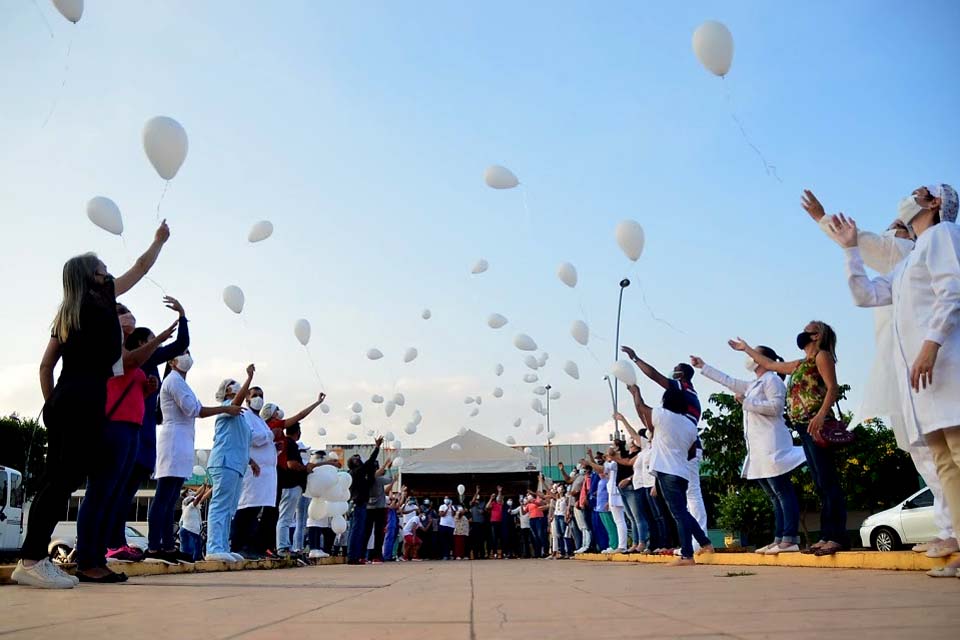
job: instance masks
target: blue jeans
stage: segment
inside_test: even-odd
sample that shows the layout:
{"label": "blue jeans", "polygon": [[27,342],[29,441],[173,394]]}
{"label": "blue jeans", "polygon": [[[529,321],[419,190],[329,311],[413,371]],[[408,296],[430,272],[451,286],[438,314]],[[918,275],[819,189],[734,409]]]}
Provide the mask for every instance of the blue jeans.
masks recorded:
{"label": "blue jeans", "polygon": [[767,495],[774,509],[775,525],[775,543],[785,542],[798,544],[800,540],[798,533],[799,519],[799,505],[791,478],[791,471],[776,477],[758,479],[758,483]]}
{"label": "blue jeans", "polygon": [[350,532],[347,556],[348,562],[357,563],[361,558],[366,556],[366,551],[368,538],[365,534],[366,528],[367,504],[355,505],[350,524]]}
{"label": "blue jeans", "polygon": [[693,559],[693,549],[692,540],[696,539],[701,546],[709,546],[711,542],[687,508],[687,499],[686,494],[689,482],[684,478],[670,474],[658,473],[658,492],[662,493],[673,518],[676,522],[681,544],[681,556],[686,559]]}
{"label": "blue jeans", "polygon": [[572,539],[566,537],[567,524],[564,517],[562,516],[555,515],[556,530],[558,538],[558,548],[561,555],[572,556],[574,550],[572,547]]}
{"label": "blue jeans", "polygon": [[394,551],[396,544],[398,524],[397,512],[393,509],[388,509],[387,514],[387,520],[384,541],[382,547],[382,556],[385,561],[389,561],[394,559]]}
{"label": "blue jeans", "polygon": [[213,483],[213,492],[208,509],[208,520],[206,554],[230,553],[230,541],[231,525],[237,510],[242,486],[242,474],[238,471],[224,467],[208,467],[208,473]]}
{"label": "blue jeans", "polygon": [[296,527],[297,517],[297,510],[302,494],[302,489],[299,486],[291,488],[286,488],[281,490],[281,495],[278,507],[279,511],[276,527],[276,548],[278,552],[289,551],[292,543],[291,536],[291,528]]}
{"label": "blue jeans", "polygon": [[173,530],[175,509],[185,478],[167,476],[158,478],[155,495],[148,514],[148,546],[150,551],[172,551],[176,548]]}
{"label": "blue jeans", "polygon": [[833,451],[829,448],[819,447],[807,432],[805,426],[798,429],[816,491],[821,500],[821,530],[820,535],[823,540],[835,542],[848,547],[846,524],[847,517],[845,496],[841,487]]}
{"label": "blue jeans", "polygon": [[621,495],[624,503],[627,520],[630,527],[632,541],[634,545],[641,543],[646,543],[649,537],[649,529],[648,524],[643,515],[641,505],[642,500],[641,489],[635,489],[631,486],[621,489]]}
{"label": "blue jeans", "polygon": [[179,532],[180,544],[180,551],[188,556],[194,561],[198,561],[202,559],[203,555],[203,542],[200,534],[181,528]]}
{"label": "blue jeans", "polygon": [[311,499],[306,496],[301,496],[297,511],[297,515],[296,528],[294,533],[293,546],[293,551],[303,551],[305,547],[306,523],[308,510]]}
{"label": "blue jeans", "polygon": [[583,542],[583,536],[582,532],[579,527],[578,523],[575,517],[570,520],[569,525],[573,538],[574,549],[581,549]]}
{"label": "blue jeans", "polygon": [[648,546],[651,550],[662,549],[668,546],[668,537],[667,528],[663,513],[661,511],[657,499],[651,496],[651,487],[644,487],[637,491],[640,497],[640,507],[642,516],[648,524],[648,531],[649,535]]}
{"label": "blue jeans", "polygon": [[609,538],[600,516],[600,512],[595,509],[590,509],[590,520],[592,532],[592,542],[596,551],[601,551],[609,548]]}
{"label": "blue jeans", "polygon": [[533,538],[534,552],[536,557],[543,557],[547,552],[546,517],[530,518],[531,533]]}
{"label": "blue jeans", "polygon": [[77,561],[79,570],[83,570],[106,566],[107,543],[112,531],[113,522],[125,515],[128,504],[124,500],[124,490],[134,465],[138,446],[140,425],[126,422],[110,422],[104,427],[95,459],[91,461],[85,496],[80,507],[77,520]]}

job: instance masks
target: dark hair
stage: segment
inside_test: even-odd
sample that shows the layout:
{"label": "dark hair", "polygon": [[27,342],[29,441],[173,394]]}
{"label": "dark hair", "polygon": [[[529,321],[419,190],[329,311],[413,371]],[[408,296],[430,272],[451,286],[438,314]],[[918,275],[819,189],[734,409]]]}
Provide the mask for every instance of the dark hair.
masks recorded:
{"label": "dark hair", "polygon": [[662,405],[664,409],[681,415],[686,414],[688,409],[687,402],[684,392],[678,389],[670,388],[665,391],[662,398]]}
{"label": "dark hair", "polygon": [[[757,352],[758,351],[767,358],[776,362],[784,362],[783,358],[777,354],[775,350],[767,346],[760,345],[756,347]],[[776,374],[782,379],[785,379],[785,375],[781,373]]]}
{"label": "dark hair", "polygon": [[688,381],[694,377],[695,371],[693,367],[689,364],[685,363],[681,363],[677,365],[677,368],[681,370]]}
{"label": "dark hair", "polygon": [[136,327],[125,340],[124,347],[129,351],[137,348],[149,341],[150,337],[153,333],[149,328],[143,327]]}
{"label": "dark hair", "polygon": [[285,434],[292,437],[296,433],[301,433],[301,426],[299,422],[297,422],[285,428]]}
{"label": "dark hair", "polygon": [[260,391],[261,394],[263,394],[263,390],[262,387],[258,386],[250,386],[248,390],[248,394],[251,393],[256,390],[256,391]]}

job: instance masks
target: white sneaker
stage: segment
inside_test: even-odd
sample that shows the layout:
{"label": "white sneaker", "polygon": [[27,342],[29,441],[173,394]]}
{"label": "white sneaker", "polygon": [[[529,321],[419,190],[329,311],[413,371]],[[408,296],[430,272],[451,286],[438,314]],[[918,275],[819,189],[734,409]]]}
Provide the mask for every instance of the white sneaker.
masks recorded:
{"label": "white sneaker", "polygon": [[616,549],[612,548],[608,548],[600,552],[603,554],[611,554],[616,553]]}
{"label": "white sneaker", "polygon": [[316,550],[319,555],[317,556],[320,558],[326,558],[330,557],[330,554],[326,553],[321,549]]}
{"label": "white sneaker", "polygon": [[238,553],[235,553],[231,552],[225,555],[231,555],[233,559],[232,561],[236,563],[246,562],[247,559],[242,555]]}
{"label": "white sneaker", "polygon": [[212,561],[221,562],[232,563],[236,562],[236,558],[233,554],[229,553],[221,552],[223,553],[209,553],[204,556],[204,561]]}
{"label": "white sneaker", "polygon": [[778,555],[782,553],[797,553],[801,550],[797,544],[794,544],[787,547],[780,547],[779,545],[775,545],[765,551],[765,555]]}
{"label": "white sneaker", "polygon": [[74,585],[78,585],[81,582],[77,576],[67,573],[60,565],[56,563],[51,561],[50,564],[51,566],[58,575],[71,581]]}
{"label": "white sneaker", "polygon": [[778,545],[778,543],[774,542],[766,545],[755,550],[755,553],[763,555],[769,550],[774,547]]}
{"label": "white sneaker", "polygon": [[12,573],[11,578],[20,585],[51,589],[69,589],[75,586],[73,579],[65,574],[51,563],[47,557],[29,567],[25,566],[21,559]]}

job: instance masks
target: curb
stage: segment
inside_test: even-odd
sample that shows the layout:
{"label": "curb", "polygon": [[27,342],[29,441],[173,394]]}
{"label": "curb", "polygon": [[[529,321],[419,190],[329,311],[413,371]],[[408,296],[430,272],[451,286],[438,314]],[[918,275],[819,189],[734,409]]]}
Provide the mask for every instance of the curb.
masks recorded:
{"label": "curb", "polygon": [[[898,552],[855,551],[851,552],[839,552],[834,555],[818,557],[813,555],[793,553],[770,556],[760,555],[753,553],[715,553],[696,557],[696,563],[704,565],[754,566],[768,566],[847,569],[891,570],[900,571],[925,571],[935,568],[943,567],[948,561],[960,559],[960,554],[954,554],[947,558],[928,558],[924,554],[907,551]],[[671,556],[628,554],[583,554],[576,557],[582,561],[657,564],[671,563],[676,557]]]}

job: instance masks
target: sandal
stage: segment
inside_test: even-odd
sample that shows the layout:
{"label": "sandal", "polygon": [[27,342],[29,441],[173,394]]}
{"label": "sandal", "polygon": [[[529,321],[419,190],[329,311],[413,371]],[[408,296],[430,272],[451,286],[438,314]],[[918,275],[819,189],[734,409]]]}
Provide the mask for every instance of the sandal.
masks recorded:
{"label": "sandal", "polygon": [[835,554],[843,549],[842,545],[837,544],[833,543],[827,543],[827,544],[819,548],[814,551],[814,555],[817,557],[830,556]]}

